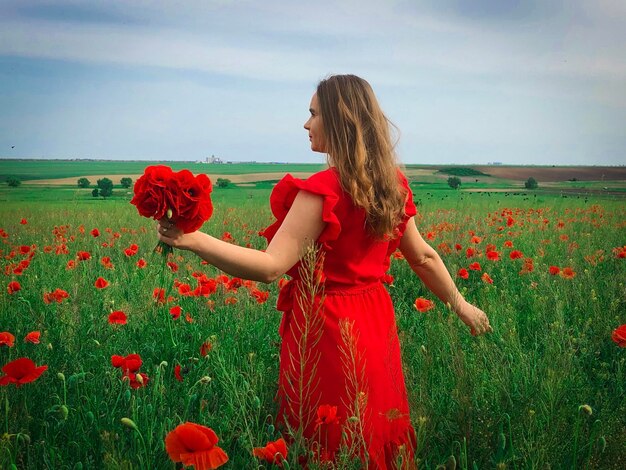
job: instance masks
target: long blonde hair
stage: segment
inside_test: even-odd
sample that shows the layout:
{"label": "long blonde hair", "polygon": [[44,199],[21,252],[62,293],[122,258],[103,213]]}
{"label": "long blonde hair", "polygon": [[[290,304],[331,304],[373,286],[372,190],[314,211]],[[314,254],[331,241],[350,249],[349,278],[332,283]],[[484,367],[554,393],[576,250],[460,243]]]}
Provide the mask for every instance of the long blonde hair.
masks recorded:
{"label": "long blonde hair", "polygon": [[403,214],[407,193],[399,181],[398,165],[390,132],[391,123],[383,113],[369,83],[362,78],[352,75],[335,75],[322,80],[317,86],[317,96],[326,139],[326,149],[330,164],[336,167],[342,187],[351,197],[355,205],[365,210],[368,228],[376,238],[394,237],[394,229],[400,221]]}

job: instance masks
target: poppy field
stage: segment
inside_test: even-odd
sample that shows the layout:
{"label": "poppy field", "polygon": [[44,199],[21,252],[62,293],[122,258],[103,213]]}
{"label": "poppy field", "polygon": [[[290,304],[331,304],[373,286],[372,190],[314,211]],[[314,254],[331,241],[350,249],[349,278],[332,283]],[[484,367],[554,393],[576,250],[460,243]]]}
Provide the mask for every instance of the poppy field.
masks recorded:
{"label": "poppy field", "polygon": [[[359,468],[359,463],[344,455],[333,465],[275,426],[280,316],[275,306],[280,283],[266,285],[227,276],[188,253],[177,250],[168,259],[155,251],[155,223],[138,215],[128,196],[95,201],[88,196],[70,201],[7,201],[0,210],[0,232],[3,280],[0,301],[0,468],[35,469],[174,469],[177,461],[200,468],[299,468],[306,457],[310,468]],[[531,196],[527,193],[472,193],[414,188],[419,232],[440,254],[464,296],[488,314],[494,333],[477,338],[420,282],[397,252],[385,281],[394,302],[420,468],[580,468],[623,469],[626,448],[626,210],[622,199]],[[234,244],[262,249],[267,245],[260,232],[273,221],[268,202],[270,188],[216,188],[213,194],[214,214],[201,230]],[[319,424],[356,417],[334,416],[326,403],[318,411]]]}

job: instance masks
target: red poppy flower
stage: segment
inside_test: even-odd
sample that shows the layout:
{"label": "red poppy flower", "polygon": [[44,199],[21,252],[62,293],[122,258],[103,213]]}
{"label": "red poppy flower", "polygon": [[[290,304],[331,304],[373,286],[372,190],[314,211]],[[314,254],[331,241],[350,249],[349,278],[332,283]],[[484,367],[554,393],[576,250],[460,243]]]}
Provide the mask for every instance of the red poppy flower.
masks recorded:
{"label": "red poppy flower", "polygon": [[78,251],[76,255],[76,257],[79,261],[83,261],[88,260],[91,258],[91,254],[89,252],[85,251]]}
{"label": "red poppy flower", "polygon": [[128,372],[123,375],[122,380],[128,380],[131,388],[136,389],[147,386],[149,380],[148,376],[144,373],[138,373]]}
{"label": "red poppy flower", "polygon": [[210,341],[207,341],[203,342],[200,348],[200,353],[204,358],[212,349],[212,344]]}
{"label": "red poppy flower", "polygon": [[560,268],[556,266],[550,266],[549,269],[549,274],[552,275],[558,275],[560,272]]}
{"label": "red poppy flower", "polygon": [[43,294],[43,299],[44,303],[49,304],[53,302],[60,303],[65,299],[69,298],[69,294],[65,291],[61,289],[57,288],[52,292],[48,292]]}
{"label": "red poppy flower", "polygon": [[265,461],[282,467],[282,461],[286,459],[288,453],[285,439],[281,438],[273,442],[268,442],[265,447],[257,447],[253,449],[253,455],[256,457]]}
{"label": "red poppy flower", "polygon": [[190,422],[187,422],[178,426],[166,436],[165,441],[166,450],[170,458],[174,462],[181,462],[186,466],[193,466],[195,470],[210,470],[218,468],[228,461],[228,456],[221,448],[216,445],[219,440],[215,432],[210,428]]}
{"label": "red poppy flower", "polygon": [[509,240],[507,240],[506,242],[505,240],[504,246],[510,248],[514,247],[513,246],[513,242]]}
{"label": "red poppy flower", "polygon": [[489,260],[493,261],[497,261],[501,258],[499,258],[499,254],[497,251],[493,251],[489,250],[491,251],[487,251],[486,255]]}
{"label": "red poppy flower", "polygon": [[97,228],[95,228],[90,231],[91,235],[95,238],[100,236],[100,232],[99,231]]}
{"label": "red poppy flower", "polygon": [[224,232],[222,235],[221,239],[226,242],[233,242],[234,239],[233,238],[232,234],[229,232]]}
{"label": "red poppy flower", "polygon": [[95,287],[99,289],[103,289],[107,287],[108,287],[109,283],[108,281],[101,277],[98,277],[94,284]]}
{"label": "red poppy flower", "polygon": [[237,298],[230,296],[231,297],[227,297],[224,299],[224,303],[227,305],[232,305],[237,303]]}
{"label": "red poppy flower", "polygon": [[415,300],[414,305],[416,309],[420,312],[424,313],[434,308],[434,303],[430,300],[420,297]]}
{"label": "red poppy flower", "polygon": [[28,358],[20,358],[6,364],[2,369],[5,375],[0,378],[0,385],[3,386],[13,383],[18,387],[26,383],[35,381],[48,367],[47,365],[37,367],[32,360]]}
{"label": "red poppy flower", "polygon": [[127,318],[126,314],[122,311],[113,311],[108,317],[108,323],[110,324],[114,324],[125,325],[127,322]]}
{"label": "red poppy flower", "polygon": [[523,253],[521,251],[517,250],[512,250],[509,255],[510,259],[518,259],[523,257]]}
{"label": "red poppy flower", "polygon": [[404,256],[401,251],[396,250],[392,255],[394,259],[404,259]]}
{"label": "red poppy flower", "polygon": [[15,338],[13,334],[10,333],[5,331],[6,332],[0,332],[0,346],[2,346],[13,347]]}
{"label": "red poppy flower", "polygon": [[67,264],[66,265],[66,270],[72,270],[76,268],[76,261],[74,260],[68,260]]}
{"label": "red poppy flower", "polygon": [[124,356],[115,355],[111,356],[111,362],[113,366],[117,368],[121,368],[124,373],[134,373],[138,371],[142,364],[141,357],[137,354],[130,354],[124,357]]}
{"label": "red poppy flower", "polygon": [[21,290],[21,286],[19,282],[17,281],[10,281],[7,287],[8,294],[11,295]]}
{"label": "red poppy flower", "polygon": [[136,266],[139,268],[145,268],[147,264],[145,260],[142,258],[137,261]]}
{"label": "red poppy flower", "polygon": [[576,276],[576,272],[570,267],[564,267],[560,274],[561,276],[562,277],[566,279],[571,279],[575,277]]}
{"label": "red poppy flower", "polygon": [[38,331],[33,331],[31,332],[30,332],[25,336],[24,341],[27,342],[34,344],[39,344],[40,342],[40,337],[41,333]]}
{"label": "red poppy flower", "polygon": [[394,277],[391,274],[385,273],[381,279],[382,282],[389,285],[392,285],[394,281]]}
{"label": "red poppy flower", "polygon": [[265,291],[262,291],[256,288],[254,288],[250,290],[251,295],[255,298],[256,302],[259,304],[265,303],[268,300],[269,296],[269,292]]}
{"label": "red poppy flower", "polygon": [[179,318],[182,312],[182,311],[181,307],[177,305],[171,308],[170,308],[169,312],[173,319],[176,320]]}
{"label": "red poppy flower", "polygon": [[174,262],[169,262],[168,260],[167,265],[170,269],[174,273],[178,271],[179,269],[178,265]]}
{"label": "red poppy flower", "polygon": [[20,224],[25,225],[28,223],[27,219],[23,218],[22,218],[20,222]]}
{"label": "red poppy flower", "polygon": [[181,368],[180,364],[177,364],[174,368],[174,375],[177,381],[182,382],[183,380],[183,378],[181,374]]}
{"label": "red poppy flower", "polygon": [[31,249],[31,247],[27,245],[21,245],[19,248],[20,254],[24,255],[29,253]]}
{"label": "red poppy flower", "polygon": [[626,348],[626,324],[623,324],[615,329],[612,333],[612,340],[620,347]]}
{"label": "red poppy flower", "polygon": [[101,264],[107,269],[113,269],[114,267],[109,256],[105,256],[101,258]]}
{"label": "red poppy flower", "polygon": [[491,277],[487,273],[483,273],[483,274],[481,277],[481,279],[485,282],[489,284],[493,284],[493,281]]}
{"label": "red poppy flower", "polygon": [[460,268],[457,273],[458,277],[462,278],[463,279],[468,279],[469,277],[469,272],[464,268]]}
{"label": "red poppy flower", "polygon": [[475,263],[472,263],[468,266],[469,270],[480,271],[481,271],[481,265],[477,262],[473,262]]}
{"label": "red poppy flower", "polygon": [[472,236],[470,240],[471,243],[477,244],[481,243],[482,239],[481,237],[476,236]]}
{"label": "red poppy flower", "polygon": [[456,243],[455,246],[455,250],[457,251],[461,251],[462,249],[462,245],[458,243]]}
{"label": "red poppy flower", "polygon": [[466,253],[466,257],[469,258],[473,257],[476,253],[476,251],[475,249],[470,247],[471,248],[467,248]]}
{"label": "red poppy flower", "polygon": [[317,413],[316,428],[322,425],[326,425],[338,423],[337,410],[337,406],[323,405],[318,407]]}

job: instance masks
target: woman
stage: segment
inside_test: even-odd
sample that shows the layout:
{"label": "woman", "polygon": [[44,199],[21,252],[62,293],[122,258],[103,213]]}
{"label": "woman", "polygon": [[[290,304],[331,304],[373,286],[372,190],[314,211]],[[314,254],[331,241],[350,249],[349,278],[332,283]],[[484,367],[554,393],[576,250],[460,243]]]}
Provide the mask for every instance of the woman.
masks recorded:
{"label": "woman", "polygon": [[[415,436],[411,425],[393,308],[389,295],[381,281],[389,267],[391,254],[399,248],[413,270],[433,293],[449,304],[475,336],[491,330],[487,316],[462,297],[439,256],[420,236],[413,218],[416,212],[407,180],[398,169],[388,123],[368,82],[354,75],[336,75],[321,81],[311,100],[310,116],[305,125],[313,151],[327,154],[329,168],[301,181],[288,175],[276,185],[270,198],[271,209],[278,220],[264,231],[270,244],[264,252],[232,245],[200,232],[185,235],[170,221],[162,219],[158,228],[160,240],[175,247],[189,250],[230,275],[270,283],[286,273],[294,278],[280,291],[277,308],[284,312],[280,330],[282,338],[279,383],[279,421],[292,430],[300,429],[319,459],[333,459],[339,449],[358,456],[372,468],[412,467]],[[304,264],[303,258],[312,245],[318,246],[318,256]]]}

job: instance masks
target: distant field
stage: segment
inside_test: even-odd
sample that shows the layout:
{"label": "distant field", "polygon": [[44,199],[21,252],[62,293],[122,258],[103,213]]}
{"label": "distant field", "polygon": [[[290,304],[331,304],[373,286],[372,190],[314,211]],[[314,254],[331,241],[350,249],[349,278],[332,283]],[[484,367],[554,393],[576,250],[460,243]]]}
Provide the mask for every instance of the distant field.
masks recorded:
{"label": "distant field", "polygon": [[[8,176],[15,176],[26,182],[44,179],[46,184],[74,184],[77,177],[88,177],[94,181],[99,177],[107,176],[116,181],[115,176],[137,178],[147,165],[165,164],[176,170],[186,168],[195,173],[204,173],[215,176],[227,175],[231,181],[244,183],[258,181],[278,179],[286,173],[298,174],[305,176],[325,168],[325,164],[295,163],[254,163],[208,164],[188,162],[71,160],[18,160],[0,159],[0,181],[5,181]],[[585,182],[589,181],[606,182],[622,182],[626,187],[626,166],[605,167],[599,166],[531,166],[469,165],[461,168],[467,168],[481,172],[486,175],[462,177],[463,183],[480,182],[493,184],[512,181],[519,183],[532,176],[539,182]],[[445,181],[449,175],[437,171],[450,167],[450,165],[405,165],[406,174],[414,181],[423,180],[427,183]]]}
{"label": "distant field", "polygon": [[15,176],[24,181],[46,179],[56,179],[97,175],[114,175],[125,176],[141,174],[146,166],[161,164],[168,165],[175,170],[188,169],[195,173],[203,173],[221,175],[231,175],[261,173],[312,172],[321,170],[325,165],[319,164],[299,164],[295,163],[283,164],[257,163],[219,164],[207,164],[188,162],[136,161],[107,161],[85,160],[14,160],[0,159],[0,181],[5,181],[8,176]]}

